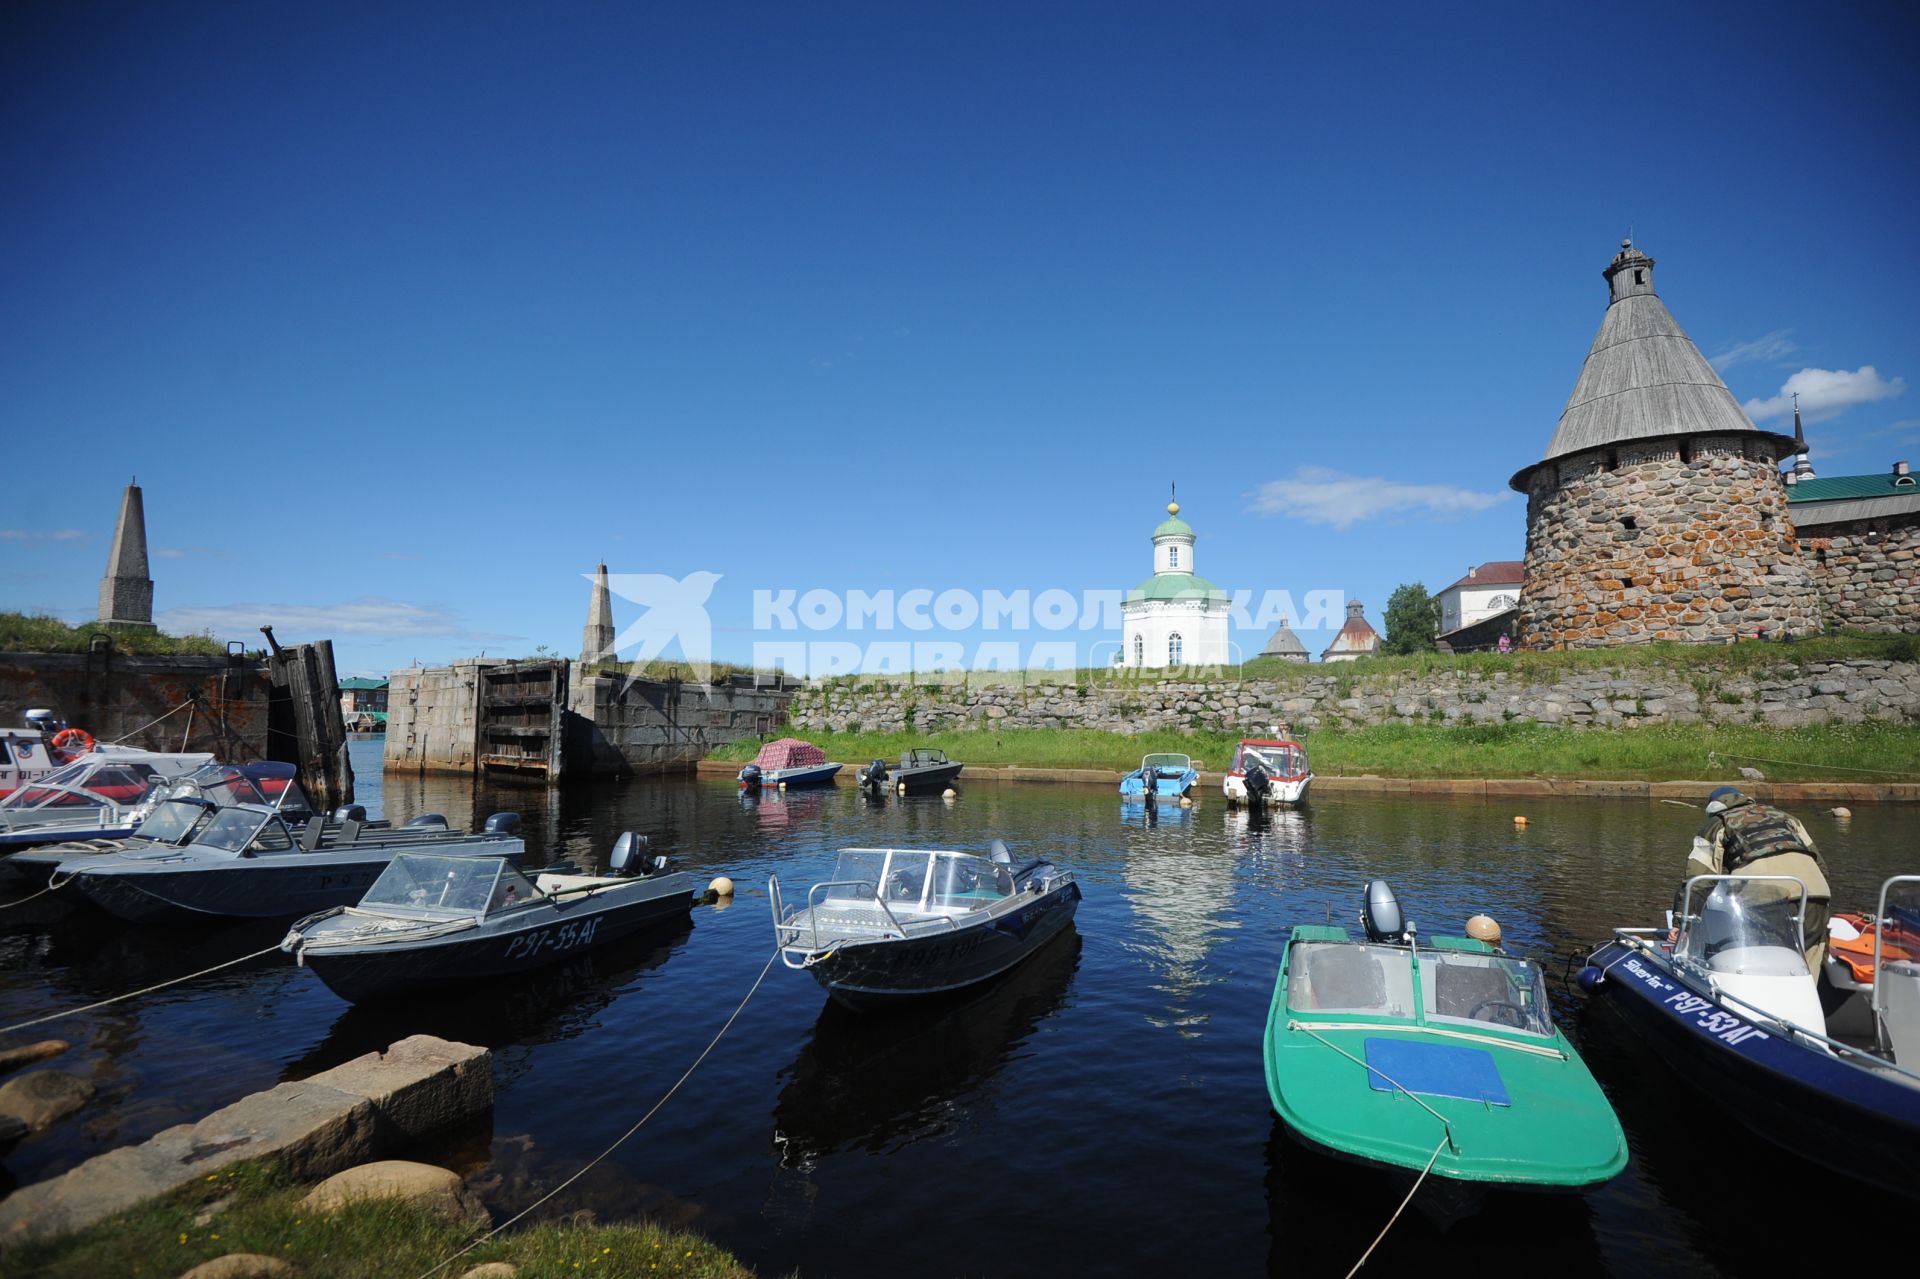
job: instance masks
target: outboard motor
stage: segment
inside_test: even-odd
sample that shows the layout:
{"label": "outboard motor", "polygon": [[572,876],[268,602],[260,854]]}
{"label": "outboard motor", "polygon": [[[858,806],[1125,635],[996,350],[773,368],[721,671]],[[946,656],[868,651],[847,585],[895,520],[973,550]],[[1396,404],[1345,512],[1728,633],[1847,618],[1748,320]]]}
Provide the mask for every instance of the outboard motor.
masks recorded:
{"label": "outboard motor", "polygon": [[1363,909],[1361,919],[1369,941],[1398,943],[1407,941],[1410,929],[1404,922],[1397,899],[1385,880],[1375,879],[1366,883]]}
{"label": "outboard motor", "polygon": [[485,832],[511,836],[519,836],[522,825],[522,818],[518,812],[503,811],[494,813],[486,819],[483,828]]}
{"label": "outboard motor", "polygon": [[1249,765],[1245,772],[1244,783],[1246,800],[1250,808],[1257,809],[1264,808],[1269,801],[1270,777],[1264,768],[1256,763]]}
{"label": "outboard motor", "polygon": [[890,779],[890,775],[884,760],[875,757],[864,772],[860,783],[870,792],[877,795],[885,790]]}
{"label": "outboard motor", "polygon": [[63,726],[51,710],[43,708],[34,708],[26,711],[24,715],[25,724],[28,728],[37,730],[49,738]]}
{"label": "outboard motor", "polygon": [[429,829],[448,830],[448,824],[444,815],[436,813],[424,813],[411,819],[405,823],[405,829]]}
{"label": "outboard motor", "polygon": [[627,830],[617,839],[609,855],[607,873],[612,876],[648,875],[663,870],[667,859],[663,856],[648,857],[651,841],[643,834]]}
{"label": "outboard motor", "polygon": [[332,814],[332,820],[343,823],[350,820],[364,822],[368,817],[364,806],[357,804],[348,804],[338,807]]}
{"label": "outboard motor", "polygon": [[741,769],[737,776],[739,785],[743,790],[758,791],[762,785],[762,771],[756,764],[750,763]]}

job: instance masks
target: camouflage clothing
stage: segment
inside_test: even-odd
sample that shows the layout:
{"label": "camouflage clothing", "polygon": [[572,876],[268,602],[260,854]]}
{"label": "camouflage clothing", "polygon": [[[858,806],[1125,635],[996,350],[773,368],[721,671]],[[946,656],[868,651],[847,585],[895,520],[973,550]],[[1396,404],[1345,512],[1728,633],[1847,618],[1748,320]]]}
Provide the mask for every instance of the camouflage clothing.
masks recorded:
{"label": "camouflage clothing", "polygon": [[[1794,816],[1737,794],[1721,813],[1711,814],[1695,837],[1675,906],[1678,914],[1685,891],[1684,880],[1695,876],[1740,874],[1793,876],[1806,884],[1807,895],[1804,921],[1807,963],[1813,976],[1819,977],[1826,944],[1830,891],[1821,861],[1809,832]],[[1790,885],[1752,885],[1760,894],[1797,895]]]}

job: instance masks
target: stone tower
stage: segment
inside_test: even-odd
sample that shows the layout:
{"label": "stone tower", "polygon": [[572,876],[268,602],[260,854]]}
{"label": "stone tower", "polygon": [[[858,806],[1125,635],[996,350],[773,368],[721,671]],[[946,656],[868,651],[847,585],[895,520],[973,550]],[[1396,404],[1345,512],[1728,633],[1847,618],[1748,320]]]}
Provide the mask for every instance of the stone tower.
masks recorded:
{"label": "stone tower", "polygon": [[1528,497],[1528,532],[1518,631],[1520,644],[1534,648],[1595,647],[1659,640],[1710,641],[1818,630],[1821,610],[1792,529],[1778,460],[1795,451],[1793,438],[1757,429],[1654,292],[1652,259],[1625,240],[1603,275],[1609,284],[1609,306],[1544,458],[1514,475],[1510,486]]}
{"label": "stone tower", "polygon": [[592,663],[611,658],[615,651],[615,629],[613,625],[607,565],[602,561],[594,574],[588,621],[583,632],[582,663]]}
{"label": "stone tower", "polygon": [[100,581],[98,621],[112,627],[152,627],[153,583],[150,579],[142,491],[135,482],[126,487],[108,560],[106,573]]}

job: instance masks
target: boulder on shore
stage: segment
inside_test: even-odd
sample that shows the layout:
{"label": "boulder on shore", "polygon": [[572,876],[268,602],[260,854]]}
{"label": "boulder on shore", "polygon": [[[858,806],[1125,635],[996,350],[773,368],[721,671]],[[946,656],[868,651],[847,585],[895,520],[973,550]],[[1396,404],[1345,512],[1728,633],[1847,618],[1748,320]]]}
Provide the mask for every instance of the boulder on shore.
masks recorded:
{"label": "boulder on shore", "polygon": [[31,1132],[39,1132],[85,1105],[94,1096],[95,1088],[91,1083],[61,1071],[39,1070],[21,1075],[0,1086],[0,1116],[12,1116],[23,1122]]}
{"label": "boulder on shore", "polygon": [[489,1214],[456,1173],[440,1167],[406,1160],[382,1160],[353,1167],[331,1176],[312,1189],[302,1201],[302,1207],[319,1213],[335,1212],[352,1202],[386,1199],[403,1201],[433,1213],[453,1223],[483,1225],[491,1223]]}

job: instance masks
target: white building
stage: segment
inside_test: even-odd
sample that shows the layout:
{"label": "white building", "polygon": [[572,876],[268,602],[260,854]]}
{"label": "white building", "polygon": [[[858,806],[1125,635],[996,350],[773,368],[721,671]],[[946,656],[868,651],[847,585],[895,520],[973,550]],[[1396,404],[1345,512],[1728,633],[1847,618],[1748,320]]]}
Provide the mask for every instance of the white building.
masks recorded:
{"label": "white building", "polygon": [[1465,576],[1446,587],[1438,595],[1440,610],[1438,632],[1443,635],[1468,627],[1517,607],[1524,567],[1522,561],[1492,561],[1470,568]]}
{"label": "white building", "polygon": [[1194,573],[1194,529],[1178,517],[1179,503],[1168,503],[1168,518],[1153,530],[1154,568],[1153,575],[1128,592],[1122,604],[1123,630],[1121,664],[1138,668],[1226,665],[1229,661],[1228,628],[1229,594]]}

